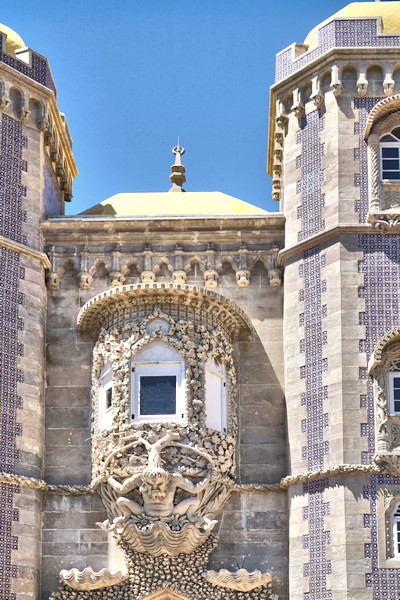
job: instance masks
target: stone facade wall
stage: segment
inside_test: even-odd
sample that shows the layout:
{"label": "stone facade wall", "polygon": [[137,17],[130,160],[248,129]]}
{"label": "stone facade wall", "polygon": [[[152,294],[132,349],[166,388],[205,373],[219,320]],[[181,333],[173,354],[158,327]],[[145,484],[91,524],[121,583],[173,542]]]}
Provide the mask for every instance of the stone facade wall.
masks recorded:
{"label": "stone facade wall", "polygon": [[[88,257],[84,266],[90,275],[88,289],[82,289],[82,261],[76,261],[67,242],[60,243],[61,235],[48,237],[59,266],[58,290],[48,291],[47,336],[47,358],[45,480],[54,484],[89,484],[91,479],[90,433],[91,421],[91,383],[92,341],[78,336],[76,326],[79,309],[94,295],[110,288],[113,277],[110,250],[91,243],[87,248]],[[222,260],[221,255],[232,256],[233,246],[228,237],[224,245],[215,245],[215,269],[218,274],[218,285],[212,290],[241,306],[255,326],[254,340],[235,344],[235,360],[238,378],[238,398],[239,440],[237,457],[238,478],[244,482],[275,483],[286,474],[285,406],[282,387],[283,371],[282,344],[282,288],[270,286],[269,273],[262,260],[250,265],[254,259],[248,260],[251,275],[249,287],[239,288],[234,268],[238,268],[238,263]],[[256,568],[273,573],[273,590],[283,600],[286,596],[287,537],[285,492],[275,491],[268,494],[234,493],[224,513],[220,531],[220,541],[212,556],[212,568],[229,568],[235,570],[239,565],[251,570]],[[107,535],[94,524],[107,518],[103,506],[95,495],[68,499],[46,494],[43,510],[42,599],[56,589],[60,569],[91,566],[95,569],[112,566],[113,546],[107,543]],[[182,244],[183,251],[191,255],[183,260],[188,284],[204,285],[203,272],[187,268],[187,264],[206,264],[207,234],[202,233],[198,246]],[[134,283],[140,280],[140,272],[144,267],[142,255],[119,245],[120,260],[119,271],[125,274],[125,283]],[[165,247],[152,245],[151,270],[155,271],[155,281],[167,282],[172,280],[171,270],[157,267],[161,257],[170,253],[168,232]],[[256,252],[267,254],[282,233],[271,232],[255,247]],[[252,244],[246,247],[251,257]]]}

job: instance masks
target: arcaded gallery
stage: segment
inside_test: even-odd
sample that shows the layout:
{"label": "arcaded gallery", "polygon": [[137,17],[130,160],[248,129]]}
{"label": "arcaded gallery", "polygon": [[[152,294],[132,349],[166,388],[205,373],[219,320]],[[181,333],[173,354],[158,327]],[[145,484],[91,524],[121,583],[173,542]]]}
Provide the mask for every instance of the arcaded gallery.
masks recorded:
{"label": "arcaded gallery", "polygon": [[58,108],[56,89],[48,62],[5,25],[0,25],[0,381],[1,401],[0,490],[0,600],[400,600],[400,1],[352,2],[276,56],[276,79],[270,93],[268,165],[277,212],[269,212],[225,193],[192,191],[183,146],[175,145],[164,192],[118,193],[75,216],[65,216],[77,172],[67,120]]}

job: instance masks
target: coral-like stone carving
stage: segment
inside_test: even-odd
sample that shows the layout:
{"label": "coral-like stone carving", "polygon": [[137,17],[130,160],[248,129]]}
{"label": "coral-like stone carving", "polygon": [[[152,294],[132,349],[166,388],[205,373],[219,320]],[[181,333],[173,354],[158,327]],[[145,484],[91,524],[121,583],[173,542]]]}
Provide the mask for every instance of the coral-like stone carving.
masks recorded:
{"label": "coral-like stone carving", "polygon": [[90,591],[80,590],[74,591],[62,581],[59,589],[49,597],[53,600],[86,600],[122,600],[144,598],[151,600],[208,600],[213,597],[222,600],[270,600],[277,598],[272,592],[270,583],[246,592],[242,592],[224,587],[218,587],[214,585],[204,577],[211,551],[216,547],[217,537],[212,534],[200,547],[190,554],[179,554],[179,556],[155,556],[133,551],[127,543],[120,539],[118,543],[126,558],[129,578],[118,585],[108,588]]}
{"label": "coral-like stone carving", "polygon": [[390,231],[391,232],[396,232],[400,231],[400,213],[390,214],[392,213],[382,213],[378,214],[369,214],[368,220],[374,228],[384,232]]}
{"label": "coral-like stone carving", "polygon": [[[147,460],[144,465],[131,454],[131,464],[139,463],[131,474],[120,481],[118,476],[108,475],[105,482],[100,489],[100,494],[106,507],[109,517],[104,523],[99,523],[100,527],[124,539],[132,549],[157,556],[163,554],[174,556],[180,553],[189,553],[204,542],[217,522],[215,517],[222,509],[229,496],[228,488],[220,483],[212,480],[213,458],[201,449],[181,444],[179,434],[169,432],[152,444],[138,434],[125,439],[125,446],[113,450],[107,458],[104,465],[106,469],[115,455],[143,446],[147,452]],[[183,474],[178,470],[172,471],[166,469],[161,455],[167,448],[180,449],[189,456],[193,456],[194,469]]]}
{"label": "coral-like stone carving", "polygon": [[212,570],[209,570],[204,573],[204,577],[211,583],[214,585],[242,592],[248,592],[256,588],[263,586],[269,586],[272,581],[272,576],[269,574],[263,573],[258,570],[250,572],[243,568],[233,572],[223,569],[217,572]]}
{"label": "coral-like stone carving", "polygon": [[88,567],[81,571],[75,568],[68,570],[63,569],[60,573],[60,581],[70,587],[76,590],[95,590],[121,584],[128,579],[128,574],[123,574],[119,571],[113,575],[108,569],[104,568],[98,572],[94,572],[92,568]]}

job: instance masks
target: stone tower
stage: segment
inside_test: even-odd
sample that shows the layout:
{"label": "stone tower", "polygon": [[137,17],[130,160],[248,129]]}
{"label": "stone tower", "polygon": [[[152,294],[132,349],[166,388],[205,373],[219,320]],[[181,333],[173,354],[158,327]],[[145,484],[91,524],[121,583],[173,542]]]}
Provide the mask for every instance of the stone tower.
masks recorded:
{"label": "stone tower", "polygon": [[[76,170],[71,150],[71,140],[65,118],[58,110],[54,83],[46,59],[26,48],[24,42],[15,32],[0,24],[0,232],[1,252],[0,275],[0,300],[2,324],[0,329],[1,411],[0,472],[5,476],[13,473],[41,480],[43,476],[44,409],[43,402],[45,368],[44,335],[46,304],[45,270],[51,265],[44,251],[39,221],[51,214],[63,214],[64,202],[71,199],[71,186]],[[0,597],[5,599],[37,597],[39,587],[42,495],[41,491],[0,483],[0,552],[2,563],[0,570]]]}
{"label": "stone tower", "polygon": [[269,169],[273,177],[273,193],[286,217],[285,248],[279,255],[285,267],[284,317],[285,391],[287,404],[290,474],[309,473],[296,485],[289,487],[289,598],[293,600],[400,598],[399,478],[400,425],[396,372],[399,366],[399,309],[398,304],[400,244],[400,137],[400,2],[353,2],[311,31],[303,44],[294,44],[276,55],[276,81],[271,92]]}

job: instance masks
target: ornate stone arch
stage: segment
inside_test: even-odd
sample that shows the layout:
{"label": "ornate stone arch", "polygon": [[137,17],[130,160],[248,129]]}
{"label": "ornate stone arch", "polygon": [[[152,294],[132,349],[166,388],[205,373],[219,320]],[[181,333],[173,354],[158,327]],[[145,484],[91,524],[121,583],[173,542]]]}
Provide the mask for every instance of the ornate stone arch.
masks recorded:
{"label": "ornate stone arch", "polygon": [[378,343],[369,361],[369,373],[373,376],[375,408],[375,462],[394,475],[400,475],[400,415],[390,410],[389,399],[389,374],[399,370],[400,356],[400,328],[396,328],[384,336]]}
{"label": "ornate stone arch", "polygon": [[382,181],[380,169],[380,140],[382,136],[389,133],[396,125],[400,127],[400,94],[396,94],[379,101],[371,110],[368,117],[364,134],[364,138],[368,146],[369,204],[369,214],[368,221],[378,228],[385,230],[399,228],[398,218],[400,214],[396,216],[392,213],[400,213],[400,182],[391,182]]}

